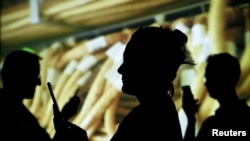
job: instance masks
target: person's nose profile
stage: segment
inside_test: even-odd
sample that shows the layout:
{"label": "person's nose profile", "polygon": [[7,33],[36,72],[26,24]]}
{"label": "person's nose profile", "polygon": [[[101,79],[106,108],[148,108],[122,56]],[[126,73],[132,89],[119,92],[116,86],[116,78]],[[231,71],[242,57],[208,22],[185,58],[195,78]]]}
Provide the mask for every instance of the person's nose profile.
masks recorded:
{"label": "person's nose profile", "polygon": [[124,64],[121,64],[119,68],[118,67],[117,71],[119,74],[123,74],[123,72]]}

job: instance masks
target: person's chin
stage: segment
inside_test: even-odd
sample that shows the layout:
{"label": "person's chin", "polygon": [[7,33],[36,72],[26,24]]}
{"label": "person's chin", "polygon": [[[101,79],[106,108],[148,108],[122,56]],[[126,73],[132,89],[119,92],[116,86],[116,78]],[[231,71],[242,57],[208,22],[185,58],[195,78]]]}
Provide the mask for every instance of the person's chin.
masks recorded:
{"label": "person's chin", "polygon": [[34,97],[34,95],[30,95],[25,97],[27,99],[33,99]]}
{"label": "person's chin", "polygon": [[122,89],[122,91],[126,93],[129,92],[129,87],[127,85],[123,84]]}
{"label": "person's chin", "polygon": [[123,86],[122,89],[123,92],[126,93],[128,92],[125,86]]}
{"label": "person's chin", "polygon": [[122,90],[125,94],[132,95],[134,94],[134,89],[132,87],[125,85],[123,85]]}

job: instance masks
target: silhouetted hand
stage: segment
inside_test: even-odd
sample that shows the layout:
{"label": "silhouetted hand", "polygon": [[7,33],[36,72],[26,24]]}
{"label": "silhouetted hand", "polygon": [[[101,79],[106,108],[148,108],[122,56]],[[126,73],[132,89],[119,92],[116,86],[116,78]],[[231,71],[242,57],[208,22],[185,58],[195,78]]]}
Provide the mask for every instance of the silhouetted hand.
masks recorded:
{"label": "silhouetted hand", "polygon": [[65,105],[62,110],[62,115],[65,120],[67,120],[71,118],[77,111],[78,107],[80,103],[80,98],[77,96],[73,96]]}
{"label": "silhouetted hand", "polygon": [[191,91],[190,86],[184,86],[182,87],[183,91],[183,104],[182,106],[187,116],[188,120],[188,124],[184,138],[184,141],[194,141],[195,139],[195,124],[196,118],[195,120],[195,115],[198,110],[199,107],[198,100],[195,100]]}
{"label": "silhouetted hand", "polygon": [[54,119],[53,119],[56,132],[55,136],[53,140],[56,141],[88,141],[88,137],[86,131],[83,129],[79,127],[74,124],[69,122],[63,118],[62,113],[61,115],[60,111],[56,110],[55,105],[53,105],[54,111]]}
{"label": "silhouetted hand", "polygon": [[88,141],[88,137],[86,131],[83,129],[67,121],[64,121],[64,123],[60,125],[60,129],[57,128],[56,133],[54,139],[54,141]]}
{"label": "silhouetted hand", "polygon": [[190,87],[188,86],[184,86],[182,87],[183,91],[183,104],[182,106],[188,118],[192,118],[194,117],[196,112],[198,112],[199,106],[198,100],[195,100],[191,91]]}

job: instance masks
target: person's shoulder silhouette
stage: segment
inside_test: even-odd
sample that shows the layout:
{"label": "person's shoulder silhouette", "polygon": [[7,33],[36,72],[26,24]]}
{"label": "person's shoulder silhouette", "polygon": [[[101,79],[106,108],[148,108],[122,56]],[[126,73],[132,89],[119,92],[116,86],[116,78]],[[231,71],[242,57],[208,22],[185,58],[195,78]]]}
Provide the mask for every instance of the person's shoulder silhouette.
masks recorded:
{"label": "person's shoulder silhouette", "polygon": [[111,140],[116,141],[131,140],[129,141],[142,140],[164,140],[169,139],[177,141],[182,140],[181,130],[176,108],[171,98],[174,93],[172,83],[176,76],[176,73],[180,65],[186,63],[192,63],[187,60],[187,52],[185,48],[185,44],[187,41],[187,36],[178,30],[172,30],[168,28],[158,27],[140,27],[131,37],[131,38],[127,44],[123,56],[123,62],[117,71],[122,75],[122,83],[123,81],[122,91],[127,94],[136,96],[140,104],[129,113],[120,124],[115,134]]}
{"label": "person's shoulder silhouette", "polygon": [[1,124],[4,129],[2,130],[3,136],[1,136],[1,139],[10,140],[18,138],[18,139],[30,141],[35,140],[39,141],[40,140],[47,141],[51,140],[45,129],[41,128],[37,120],[31,112],[27,109],[23,103],[23,99],[32,99],[34,95],[35,89],[36,86],[41,84],[40,78],[39,73],[40,75],[40,66],[39,62],[40,58],[38,55],[22,50],[16,50],[18,51],[13,51],[7,55],[4,59],[3,68],[2,66],[1,75],[3,88],[1,90],[1,107],[0,105],[1,111]]}
{"label": "person's shoulder silhouette", "polygon": [[[245,102],[240,100],[237,95],[236,88],[241,72],[239,62],[237,58],[227,53],[219,53],[221,54],[212,55],[208,57],[207,64],[205,72],[205,86],[206,86],[210,96],[219,102],[219,107],[216,111],[214,115],[209,117],[204,121],[200,130],[196,138],[203,141],[213,139],[214,137],[221,136],[238,136],[244,137],[243,140],[249,140],[250,134],[250,109]],[[234,138],[240,141],[243,138],[238,138]]]}

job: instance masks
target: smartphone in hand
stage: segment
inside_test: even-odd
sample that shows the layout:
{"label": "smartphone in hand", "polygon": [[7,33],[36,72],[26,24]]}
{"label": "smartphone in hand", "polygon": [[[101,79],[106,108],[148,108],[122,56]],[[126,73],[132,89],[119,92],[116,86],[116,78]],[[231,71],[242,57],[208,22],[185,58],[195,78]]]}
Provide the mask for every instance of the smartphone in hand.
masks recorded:
{"label": "smartphone in hand", "polygon": [[198,110],[199,104],[198,105],[198,100],[195,100],[193,94],[189,85],[184,85],[186,86],[182,86],[183,93],[183,97],[182,101],[183,99],[182,104],[183,102],[182,106],[187,115],[190,115],[191,116],[195,114]]}
{"label": "smartphone in hand", "polygon": [[191,89],[189,85],[184,85],[186,86],[182,86],[183,94],[183,100],[191,102],[195,100],[194,99]]}

